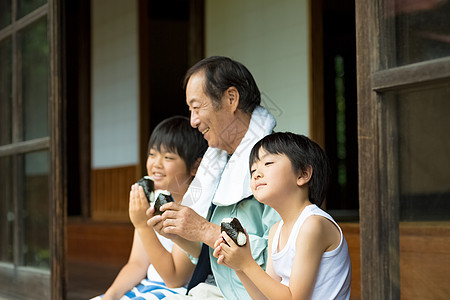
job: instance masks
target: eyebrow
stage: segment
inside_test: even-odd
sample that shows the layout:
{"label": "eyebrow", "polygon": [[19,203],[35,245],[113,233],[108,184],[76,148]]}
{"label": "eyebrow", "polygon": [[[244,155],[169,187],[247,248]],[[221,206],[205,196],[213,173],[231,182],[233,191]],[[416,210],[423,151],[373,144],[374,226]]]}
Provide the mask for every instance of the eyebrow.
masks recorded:
{"label": "eyebrow", "polygon": [[190,105],[192,105],[192,103],[198,101],[196,98],[193,98],[187,101],[187,103],[188,107]]}
{"label": "eyebrow", "polygon": [[272,154],[267,152],[264,154],[264,155],[259,158],[259,160],[261,160],[270,155]]}
{"label": "eyebrow", "polygon": [[271,155],[271,153],[266,152],[266,153],[257,159],[255,158],[252,163],[252,166],[255,162],[263,160],[265,157]]}

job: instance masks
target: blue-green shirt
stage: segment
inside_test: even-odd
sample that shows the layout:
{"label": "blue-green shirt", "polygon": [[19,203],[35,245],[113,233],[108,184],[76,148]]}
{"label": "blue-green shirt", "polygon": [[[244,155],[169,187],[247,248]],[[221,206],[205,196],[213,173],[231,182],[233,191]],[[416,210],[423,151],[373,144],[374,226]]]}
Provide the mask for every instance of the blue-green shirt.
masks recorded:
{"label": "blue-green shirt", "polygon": [[[228,206],[217,206],[214,211],[211,218],[211,222],[220,225],[223,218],[235,217],[238,218],[242,225],[249,235],[250,244],[253,258],[264,269],[266,268],[268,236],[271,226],[281,219],[278,213],[270,207],[259,202],[252,196],[235,204]],[[218,264],[217,259],[213,255],[214,249],[210,248],[209,249],[211,267],[216,283],[225,299],[251,299],[238,277],[233,269]]]}

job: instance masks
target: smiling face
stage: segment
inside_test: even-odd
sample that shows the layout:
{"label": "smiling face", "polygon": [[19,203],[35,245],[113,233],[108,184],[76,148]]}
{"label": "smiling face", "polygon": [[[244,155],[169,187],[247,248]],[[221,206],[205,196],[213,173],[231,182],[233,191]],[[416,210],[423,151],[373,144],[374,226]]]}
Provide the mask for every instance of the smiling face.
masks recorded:
{"label": "smiling face", "polygon": [[294,173],[291,162],[287,156],[282,154],[273,154],[266,152],[262,147],[259,151],[259,158],[261,159],[255,161],[250,168],[251,176],[251,183],[250,183],[253,194],[258,201],[272,207],[276,207],[280,203],[279,199],[286,199],[298,193],[299,189],[299,180],[300,174]]}
{"label": "smiling face", "polygon": [[234,151],[230,145],[234,146],[235,140],[228,140],[230,136],[229,134],[224,134],[228,128],[232,127],[231,125],[235,119],[233,107],[230,104],[225,92],[224,96],[221,100],[221,105],[215,104],[213,103],[211,98],[204,93],[204,85],[205,77],[203,72],[197,72],[190,77],[186,87],[186,101],[191,114],[190,118],[191,126],[198,129],[203,135],[210,147],[219,148],[230,153]]}
{"label": "smiling face", "polygon": [[176,153],[167,152],[164,148],[161,148],[161,152],[154,148],[151,148],[146,164],[148,175],[154,179],[155,189],[167,190],[174,196],[175,200],[182,198],[193,178],[193,172],[188,172],[184,160]]}

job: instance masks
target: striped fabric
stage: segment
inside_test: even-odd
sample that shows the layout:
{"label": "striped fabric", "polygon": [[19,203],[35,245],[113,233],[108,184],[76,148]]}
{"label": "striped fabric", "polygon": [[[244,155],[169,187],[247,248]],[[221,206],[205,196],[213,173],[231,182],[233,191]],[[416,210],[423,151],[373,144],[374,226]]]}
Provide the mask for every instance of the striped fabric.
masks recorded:
{"label": "striped fabric", "polygon": [[173,289],[167,288],[164,282],[155,281],[151,281],[147,279],[143,279],[141,283],[123,296],[120,300],[156,300],[165,298],[167,295],[176,294],[186,294],[186,288],[179,288]]}
{"label": "striped fabric", "polygon": [[[143,279],[141,283],[125,294],[120,300],[157,300],[162,299],[169,295],[176,294],[181,294],[183,295],[187,293],[185,287],[172,289],[167,287],[164,282],[158,281],[152,281],[147,279]],[[103,296],[103,295],[90,299],[93,300],[100,300]]]}

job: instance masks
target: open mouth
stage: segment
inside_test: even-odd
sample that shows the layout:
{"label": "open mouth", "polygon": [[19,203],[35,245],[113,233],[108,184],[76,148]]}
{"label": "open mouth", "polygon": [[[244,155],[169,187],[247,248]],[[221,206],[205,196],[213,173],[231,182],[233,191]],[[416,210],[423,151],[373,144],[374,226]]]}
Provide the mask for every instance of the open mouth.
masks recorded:
{"label": "open mouth", "polygon": [[152,176],[153,174],[153,178],[157,180],[160,179],[164,177],[164,174],[160,173],[153,173]]}
{"label": "open mouth", "polygon": [[208,131],[209,133],[210,128],[209,127],[207,128],[201,132],[203,135],[207,133]]}

